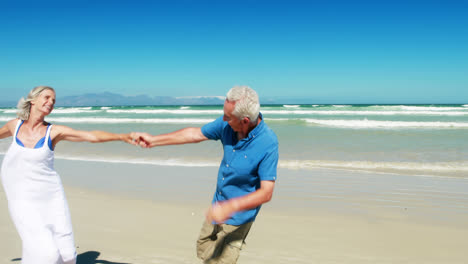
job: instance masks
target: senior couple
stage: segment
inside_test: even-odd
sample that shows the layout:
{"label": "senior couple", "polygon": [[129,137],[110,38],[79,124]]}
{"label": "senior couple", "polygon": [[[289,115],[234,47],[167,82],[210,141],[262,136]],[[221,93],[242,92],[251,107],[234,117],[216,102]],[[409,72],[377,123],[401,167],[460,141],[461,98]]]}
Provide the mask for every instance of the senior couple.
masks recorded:
{"label": "senior couple", "polygon": [[254,90],[246,86],[235,86],[227,93],[224,105],[224,115],[201,127],[189,127],[166,134],[154,135],[138,132],[123,134],[116,134],[103,131],[87,131],[75,130],[69,127],[47,123],[44,118],[52,112],[55,102],[55,90],[47,86],[39,86],[31,90],[26,99],[21,99],[18,105],[18,118],[10,121],[0,128],[0,139],[12,136],[13,140],[3,160],[1,171],[1,179],[7,198],[10,215],[22,240],[22,264],[35,264],[76,263],[76,254],[70,215],[60,178],[53,166],[55,145],[62,140],[78,142],[86,141],[95,143],[119,140],[146,148],[158,146],[196,143],[208,140],[220,140],[223,146],[224,154],[219,168],[215,193],[197,242],[197,256],[205,263],[236,263],[247,235],[262,205],[271,199],[277,175],[278,151],[278,143],[276,135],[263,121],[258,96]]}

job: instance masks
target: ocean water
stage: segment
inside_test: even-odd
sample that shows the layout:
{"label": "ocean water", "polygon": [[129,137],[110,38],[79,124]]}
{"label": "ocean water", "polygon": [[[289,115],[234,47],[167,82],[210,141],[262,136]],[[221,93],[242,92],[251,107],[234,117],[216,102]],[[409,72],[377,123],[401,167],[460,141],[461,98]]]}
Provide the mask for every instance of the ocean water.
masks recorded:
{"label": "ocean water", "polygon": [[[265,121],[277,134],[280,144],[280,158],[279,167],[289,169],[311,170],[319,168],[353,171],[446,177],[468,178],[468,105],[311,105],[265,105],[260,108]],[[166,133],[189,126],[201,126],[224,114],[221,106],[110,106],[108,107],[58,107],[45,119],[51,123],[64,125],[83,130],[103,130],[121,133],[136,131],[147,132],[153,134]],[[100,144],[61,142],[56,149],[56,159],[88,160],[118,163],[150,164],[176,166],[218,166],[222,155],[221,143],[213,141],[180,146],[168,146],[149,149],[142,149],[119,142],[113,142]],[[0,108],[0,125],[15,117],[16,110],[12,108]],[[0,142],[0,154],[5,153],[12,140],[3,138]]]}

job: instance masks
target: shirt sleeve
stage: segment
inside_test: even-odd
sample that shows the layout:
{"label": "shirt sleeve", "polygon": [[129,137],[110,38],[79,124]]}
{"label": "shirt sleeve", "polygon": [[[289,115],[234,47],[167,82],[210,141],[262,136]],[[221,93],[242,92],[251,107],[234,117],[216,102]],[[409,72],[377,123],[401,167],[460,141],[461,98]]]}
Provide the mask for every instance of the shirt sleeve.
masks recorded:
{"label": "shirt sleeve", "polygon": [[222,116],[209,123],[204,125],[201,129],[203,135],[209,139],[213,140],[217,140],[221,139],[222,133],[224,127],[224,123],[223,118]]}
{"label": "shirt sleeve", "polygon": [[269,151],[259,165],[258,173],[261,181],[267,180],[268,181],[275,181],[277,177],[277,167],[279,156],[278,151],[278,147],[276,146],[270,151]]}

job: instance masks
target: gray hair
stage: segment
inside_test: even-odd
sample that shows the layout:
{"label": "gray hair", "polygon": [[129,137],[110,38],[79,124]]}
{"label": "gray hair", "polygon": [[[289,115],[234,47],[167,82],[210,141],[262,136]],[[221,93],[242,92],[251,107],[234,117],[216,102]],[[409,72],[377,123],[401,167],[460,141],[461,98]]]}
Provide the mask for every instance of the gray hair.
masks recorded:
{"label": "gray hair", "polygon": [[47,86],[37,86],[30,91],[26,99],[22,98],[19,101],[17,107],[17,117],[22,120],[28,120],[30,115],[31,105],[31,101],[32,101],[38,97],[44,90],[50,90],[54,92],[55,94],[55,90],[51,87]]}
{"label": "gray hair", "polygon": [[248,117],[252,123],[256,123],[259,115],[260,107],[259,99],[257,94],[254,90],[247,86],[235,86],[229,90],[227,94],[226,99],[231,102],[235,102],[234,110],[232,114],[238,118],[241,119],[245,117]]}

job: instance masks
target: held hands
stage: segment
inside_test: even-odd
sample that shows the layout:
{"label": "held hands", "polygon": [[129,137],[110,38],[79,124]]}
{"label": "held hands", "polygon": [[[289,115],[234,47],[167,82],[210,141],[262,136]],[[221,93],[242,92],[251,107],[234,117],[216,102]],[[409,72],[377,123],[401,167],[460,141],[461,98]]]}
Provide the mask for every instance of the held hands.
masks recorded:
{"label": "held hands", "polygon": [[130,142],[127,142],[133,145],[140,146],[144,148],[150,148],[154,146],[154,145],[151,144],[151,140],[152,136],[151,135],[147,133],[137,132],[133,132],[129,134],[129,138]]}

